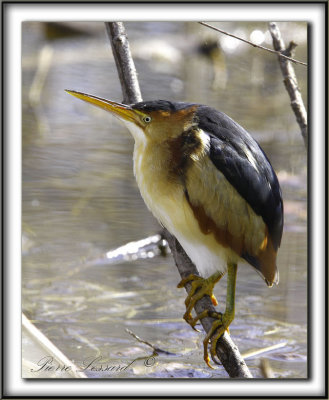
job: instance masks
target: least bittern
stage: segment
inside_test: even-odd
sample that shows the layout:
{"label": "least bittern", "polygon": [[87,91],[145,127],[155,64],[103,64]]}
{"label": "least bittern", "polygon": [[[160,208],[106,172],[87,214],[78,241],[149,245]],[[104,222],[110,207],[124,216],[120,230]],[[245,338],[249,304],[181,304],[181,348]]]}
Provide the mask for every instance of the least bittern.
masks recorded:
{"label": "least bittern", "polygon": [[67,90],[70,94],[112,113],[124,123],[134,137],[134,171],[139,189],[146,204],[153,214],[168,231],[175,236],[197,268],[201,276],[192,275],[182,280],[177,286],[181,287],[187,282],[192,282],[192,288],[185,302],[186,306],[185,319],[193,328],[197,321],[206,314],[192,318],[191,311],[197,301],[207,293],[216,302],[212,292],[215,284],[228,271],[226,305],[225,313],[217,313],[217,319],[204,341],[204,358],[209,367],[208,345],[211,341],[210,353],[214,361],[217,341],[229,326],[234,318],[235,308],[235,288],[238,263],[246,261],[258,271],[268,286],[278,283],[278,272],[276,264],[277,251],[280,245],[283,227],[283,206],[281,192],[277,177],[265,153],[247,131],[225,114],[205,105],[159,100],[126,105],[83,93]]}

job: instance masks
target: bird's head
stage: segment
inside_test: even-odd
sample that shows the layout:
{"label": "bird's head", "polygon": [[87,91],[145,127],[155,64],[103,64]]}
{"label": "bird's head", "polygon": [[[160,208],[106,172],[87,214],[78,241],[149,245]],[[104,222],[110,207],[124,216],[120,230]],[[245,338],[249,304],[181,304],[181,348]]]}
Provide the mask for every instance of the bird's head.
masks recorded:
{"label": "bird's head", "polygon": [[80,99],[92,104],[109,112],[115,116],[125,124],[132,134],[137,143],[153,142],[154,143],[161,142],[170,138],[174,139],[197,124],[195,116],[197,105],[188,103],[174,103],[163,100],[149,101],[126,105],[91,95],[71,90],[65,90],[70,94]]}

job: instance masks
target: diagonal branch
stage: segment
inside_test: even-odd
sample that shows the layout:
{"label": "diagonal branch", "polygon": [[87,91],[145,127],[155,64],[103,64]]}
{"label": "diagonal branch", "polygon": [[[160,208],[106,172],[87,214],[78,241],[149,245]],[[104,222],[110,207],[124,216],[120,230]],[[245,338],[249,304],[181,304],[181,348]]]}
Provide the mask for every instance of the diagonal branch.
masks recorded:
{"label": "diagonal branch", "polygon": [[[133,103],[141,100],[141,96],[136,72],[130,50],[128,41],[123,23],[119,22],[105,22],[106,28],[110,40],[120,79],[124,96],[124,102],[129,103]],[[250,371],[242,358],[238,349],[226,332],[219,340],[217,344],[217,355],[230,377],[239,378],[252,378]],[[191,261],[175,237],[165,230],[165,236],[168,242],[174,257],[176,265],[181,276],[183,278],[191,274],[198,274],[196,267]],[[205,296],[195,304],[195,312],[198,314],[205,310],[215,311],[209,296]],[[207,317],[200,320],[205,331],[208,332],[212,326],[213,318]],[[185,289],[189,292],[190,288],[190,284],[186,284]]]}
{"label": "diagonal branch", "polygon": [[308,65],[305,63],[292,58],[287,55],[283,54],[279,51],[276,51],[260,45],[258,45],[252,42],[232,34],[213,26],[204,22],[199,22],[200,24],[212,29],[216,31],[244,42],[256,48],[257,48],[273,53],[277,55],[281,58],[283,58],[297,64],[298,64],[306,66]]}
{"label": "diagonal branch", "polygon": [[[290,98],[291,102],[291,106],[296,117],[297,122],[300,127],[306,149],[308,144],[308,129],[307,114],[300,91],[294,69],[292,65],[288,60],[284,59],[280,56],[278,59],[283,76],[285,86]],[[275,22],[269,22],[269,30],[271,34],[273,41],[273,46],[277,52],[286,54],[290,55],[293,50],[297,45],[293,42],[290,43],[288,48],[285,48],[285,44],[282,38],[280,30]]]}

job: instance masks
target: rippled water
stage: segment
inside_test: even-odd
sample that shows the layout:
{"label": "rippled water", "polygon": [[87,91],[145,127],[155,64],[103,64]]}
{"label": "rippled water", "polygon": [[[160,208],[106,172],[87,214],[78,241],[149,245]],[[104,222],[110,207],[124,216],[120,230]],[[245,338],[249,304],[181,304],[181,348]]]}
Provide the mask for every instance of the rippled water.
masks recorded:
{"label": "rippled water", "polygon": [[[100,371],[86,368],[87,375],[94,378],[191,377],[205,378],[228,377],[222,368],[211,370],[205,366],[202,357],[202,334],[193,331],[183,320],[185,292],[176,288],[179,276],[171,256],[137,260],[108,266],[89,263],[111,249],[156,234],[161,228],[146,208],[139,194],[132,171],[132,138],[116,121],[104,112],[75,99],[65,93],[64,88],[73,89],[120,101],[122,96],[115,66],[102,24],[77,24],[78,29],[87,30],[87,35],[66,36],[56,40],[47,40],[44,35],[44,25],[37,23],[24,23],[23,28],[23,214],[22,218],[23,246],[22,264],[23,268],[23,310],[38,327],[76,364],[85,367],[94,359],[94,365],[126,366],[133,362],[127,369]],[[269,289],[249,265],[240,265],[238,273],[236,306],[237,315],[230,329],[231,335],[243,353],[282,343],[281,348],[245,359],[253,375],[260,378],[259,357],[268,358],[276,378],[306,378],[307,372],[307,166],[306,153],[283,84],[275,57],[242,46],[226,54],[217,67],[222,69],[221,79],[216,81],[213,62],[196,51],[206,29],[196,24],[170,23],[126,23],[127,29],[139,77],[144,99],[164,98],[206,103],[224,111],[249,130],[267,152],[278,174],[283,193],[285,209],[285,224],[282,245],[279,253],[280,285]],[[296,57],[305,60],[305,24],[282,24],[282,33],[295,35],[300,44]],[[31,88],[40,61],[40,51],[43,56],[41,75],[44,85],[35,91],[41,102],[31,100]],[[168,352],[151,359],[152,350],[129,335],[124,328],[128,328],[143,339]],[[305,101],[307,87],[306,72],[302,67],[295,67]],[[221,308],[225,300],[225,280],[215,290]],[[265,29],[267,24],[247,23],[241,26],[248,33],[254,28]],[[224,29],[235,29],[237,25],[226,23]]]}

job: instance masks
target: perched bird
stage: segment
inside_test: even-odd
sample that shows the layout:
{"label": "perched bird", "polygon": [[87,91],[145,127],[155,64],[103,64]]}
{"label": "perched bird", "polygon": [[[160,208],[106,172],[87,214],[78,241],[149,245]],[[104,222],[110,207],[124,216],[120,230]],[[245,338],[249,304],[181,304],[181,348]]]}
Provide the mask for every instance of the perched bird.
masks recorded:
{"label": "perched bird", "polygon": [[219,313],[204,341],[204,358],[209,367],[208,345],[211,341],[210,355],[214,361],[216,343],[234,319],[235,307],[235,287],[238,262],[247,262],[257,270],[268,286],[278,283],[279,278],[276,263],[277,252],[281,241],[283,226],[283,202],[277,177],[267,157],[257,142],[238,124],[225,114],[205,105],[159,100],[126,105],[79,92],[67,90],[69,94],[108,111],[123,121],[135,139],[134,156],[134,172],[140,192],[147,206],[158,220],[180,243],[197,268],[201,276],[191,275],[181,281],[178,288],[191,281],[192,288],[185,302],[186,306],[185,320],[193,327],[203,315],[192,318],[191,312],[196,302],[207,293],[217,305],[213,292],[214,285],[228,272],[225,313]]}

